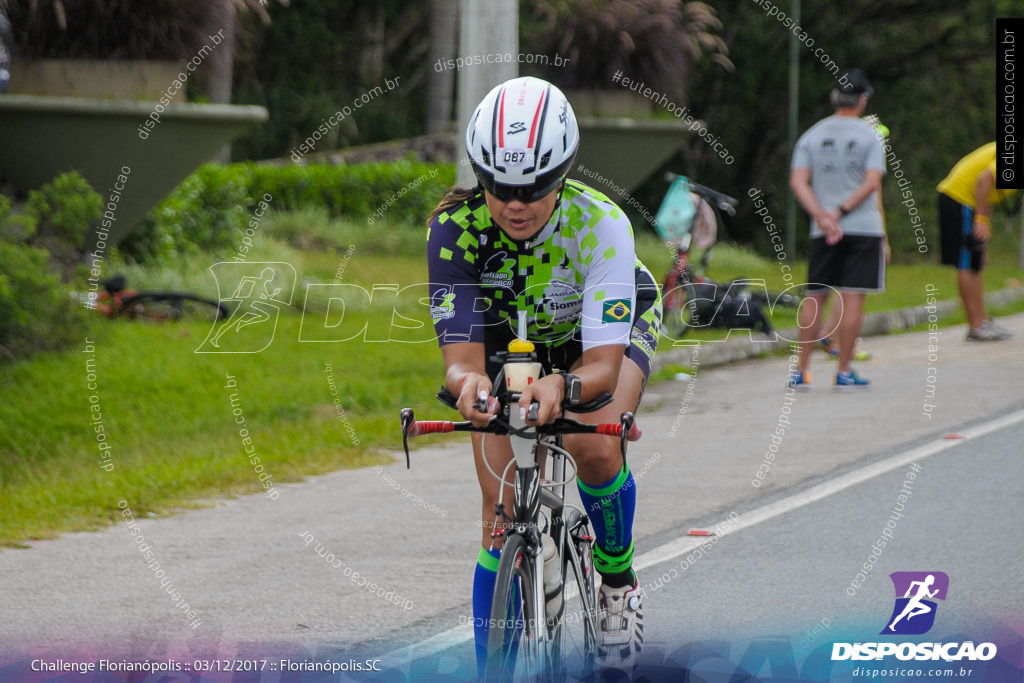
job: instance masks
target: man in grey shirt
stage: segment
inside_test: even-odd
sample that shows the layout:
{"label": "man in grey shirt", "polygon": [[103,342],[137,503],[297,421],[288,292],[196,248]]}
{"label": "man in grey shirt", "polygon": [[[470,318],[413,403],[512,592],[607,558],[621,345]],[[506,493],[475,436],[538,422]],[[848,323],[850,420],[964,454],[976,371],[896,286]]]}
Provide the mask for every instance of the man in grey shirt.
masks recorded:
{"label": "man in grey shirt", "polygon": [[838,292],[842,313],[838,327],[839,363],[834,389],[865,388],[871,383],[856,374],[850,366],[855,343],[860,333],[865,293],[884,290],[884,273],[888,250],[880,199],[881,179],[886,171],[882,140],[870,124],[860,119],[873,91],[863,71],[852,70],[840,77],[840,87],[832,91],[830,100],[836,113],[820,121],[801,136],[794,151],[789,185],[799,202],[811,217],[811,247],[809,257],[807,296],[815,301],[816,305],[802,307],[800,313],[801,339],[799,371],[789,380],[790,385],[802,389],[810,388],[810,359],[815,341],[837,330],[821,330],[821,314],[832,291]]}

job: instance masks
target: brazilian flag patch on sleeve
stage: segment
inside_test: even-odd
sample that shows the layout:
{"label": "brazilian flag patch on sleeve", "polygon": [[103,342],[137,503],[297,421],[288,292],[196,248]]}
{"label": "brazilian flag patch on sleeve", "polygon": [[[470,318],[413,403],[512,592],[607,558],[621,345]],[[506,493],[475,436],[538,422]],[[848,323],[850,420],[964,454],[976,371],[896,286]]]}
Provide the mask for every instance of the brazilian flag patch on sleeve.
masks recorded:
{"label": "brazilian flag patch on sleeve", "polygon": [[609,299],[603,303],[602,312],[602,322],[609,323],[620,322],[628,320],[631,313],[631,301],[628,299]]}

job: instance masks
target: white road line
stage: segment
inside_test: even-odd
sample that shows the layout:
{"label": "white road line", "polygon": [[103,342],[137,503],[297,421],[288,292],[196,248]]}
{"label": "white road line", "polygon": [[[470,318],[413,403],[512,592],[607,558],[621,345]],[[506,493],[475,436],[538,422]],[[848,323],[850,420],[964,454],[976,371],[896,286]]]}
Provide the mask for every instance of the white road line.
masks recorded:
{"label": "white road line", "polygon": [[[881,475],[955,447],[965,442],[995,432],[1024,420],[1024,409],[961,431],[962,439],[939,439],[863,467],[743,514],[738,517],[728,518],[720,523],[723,527],[719,537],[737,532],[830,496]],[[474,638],[472,624],[465,624],[445,631],[412,645],[385,654],[382,658],[385,662],[408,663],[420,657],[430,656]],[[707,537],[695,537],[683,536],[636,557],[634,561],[634,570],[640,571],[676,558],[707,542]]]}

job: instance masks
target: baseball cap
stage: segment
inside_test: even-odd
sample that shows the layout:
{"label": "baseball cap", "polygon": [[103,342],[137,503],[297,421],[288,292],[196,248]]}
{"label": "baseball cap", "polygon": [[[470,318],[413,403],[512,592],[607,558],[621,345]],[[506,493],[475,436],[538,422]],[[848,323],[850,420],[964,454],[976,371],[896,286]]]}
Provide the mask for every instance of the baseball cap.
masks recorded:
{"label": "baseball cap", "polygon": [[842,94],[858,95],[865,94],[870,96],[874,94],[874,91],[870,84],[866,75],[859,69],[851,69],[839,78],[839,89]]}

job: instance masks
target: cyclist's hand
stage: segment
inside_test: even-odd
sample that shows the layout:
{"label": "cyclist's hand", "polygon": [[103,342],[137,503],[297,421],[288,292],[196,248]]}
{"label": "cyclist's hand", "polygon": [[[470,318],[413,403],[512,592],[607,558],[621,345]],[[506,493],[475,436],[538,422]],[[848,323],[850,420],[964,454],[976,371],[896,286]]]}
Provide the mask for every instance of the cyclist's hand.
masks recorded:
{"label": "cyclist's hand", "polygon": [[[485,426],[496,417],[498,409],[498,398],[489,395],[492,385],[491,381],[486,375],[475,373],[468,373],[463,379],[461,391],[456,405],[461,415],[476,426],[481,427]],[[477,410],[474,404],[481,399],[487,402],[487,410],[483,412]]]}
{"label": "cyclist's hand", "polygon": [[[519,403],[520,412],[530,425],[547,424],[555,420],[561,413],[561,404],[564,398],[564,379],[556,374],[544,376],[531,384],[522,393]],[[540,404],[537,410],[537,420],[529,420],[530,405],[535,401]]]}

